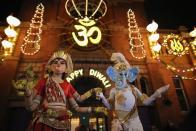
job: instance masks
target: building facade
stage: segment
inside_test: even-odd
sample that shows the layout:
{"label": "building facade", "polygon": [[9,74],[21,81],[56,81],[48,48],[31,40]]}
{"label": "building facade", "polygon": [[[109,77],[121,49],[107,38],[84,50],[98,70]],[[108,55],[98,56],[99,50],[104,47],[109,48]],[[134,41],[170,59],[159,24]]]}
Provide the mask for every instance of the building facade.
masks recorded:
{"label": "building facade", "polygon": [[[33,65],[33,69],[36,73],[38,78],[44,75],[43,71],[46,63],[51,54],[58,49],[62,49],[71,54],[74,65],[74,69],[73,76],[69,79],[79,93],[83,93],[91,88],[99,86],[103,88],[107,97],[110,90],[114,85],[109,79],[105,72],[107,67],[111,65],[110,57],[113,52],[120,52],[124,54],[130,65],[139,67],[140,71],[139,75],[134,84],[138,87],[141,92],[151,95],[156,89],[166,84],[170,84],[169,92],[162,97],[163,98],[157,100],[152,106],[145,107],[145,106],[138,107],[139,109],[141,119],[144,126],[145,130],[152,130],[156,128],[160,130],[165,128],[169,124],[173,124],[177,126],[183,121],[186,115],[196,103],[196,91],[195,87],[196,83],[194,79],[181,79],[187,72],[188,76],[195,76],[196,55],[195,56],[190,46],[189,54],[179,57],[168,53],[168,49],[162,49],[160,55],[160,60],[154,59],[151,50],[150,43],[148,39],[149,34],[147,30],[145,29],[148,24],[144,8],[144,2],[139,0],[109,0],[105,1],[107,8],[107,13],[96,22],[102,34],[102,38],[98,45],[89,43],[89,45],[84,47],[77,45],[72,35],[75,25],[79,24],[67,13],[65,8],[66,2],[65,0],[57,0],[43,1],[42,3],[44,7],[43,22],[40,45],[40,50],[33,55],[26,55],[21,52],[21,47],[24,43],[24,37],[28,34],[27,31],[30,27],[31,20],[35,13],[36,7],[41,1],[29,0],[24,2],[23,0],[19,14],[19,18],[21,19],[21,24],[18,28],[19,31],[12,55],[6,58],[0,65],[1,74],[0,79],[1,96],[0,103],[0,124],[2,130],[18,128],[24,129],[28,123],[31,114],[24,109],[23,95],[19,94],[17,89],[13,87],[12,81],[18,79],[25,71],[29,64]],[[144,44],[142,50],[138,51],[135,55],[141,55],[143,50],[145,50],[145,58],[139,59],[133,56],[130,52],[131,48],[130,42],[130,32],[128,24],[128,17],[127,13],[130,8],[134,13],[136,22]],[[102,116],[98,114],[75,114],[72,120],[72,125],[74,129],[81,120],[85,124],[89,125],[93,123],[96,129],[103,130],[110,130],[110,118],[106,116]],[[161,37],[160,42],[164,41],[164,37],[172,33],[180,35],[187,38],[188,30],[181,28],[174,30],[163,29],[159,31]],[[81,104],[81,106],[91,105],[96,106],[102,104],[94,97],[93,97]],[[101,78],[97,77],[97,73],[101,74]],[[69,11],[76,17],[73,10]],[[104,9],[97,12],[99,13],[104,11]],[[84,72],[81,74],[77,73],[80,71]],[[96,9],[92,3],[92,8]],[[103,15],[97,14],[97,17]],[[33,49],[35,47],[31,45]],[[191,69],[189,71],[185,69]]]}

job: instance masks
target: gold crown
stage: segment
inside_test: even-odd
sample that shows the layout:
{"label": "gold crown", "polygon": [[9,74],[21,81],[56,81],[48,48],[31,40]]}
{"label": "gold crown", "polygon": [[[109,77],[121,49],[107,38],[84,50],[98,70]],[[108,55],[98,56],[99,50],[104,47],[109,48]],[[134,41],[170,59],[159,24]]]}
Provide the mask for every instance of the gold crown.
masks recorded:
{"label": "gold crown", "polygon": [[127,65],[124,63],[118,63],[114,65],[114,67],[117,71],[121,71],[126,70],[128,69]]}
{"label": "gold crown", "polygon": [[52,61],[57,58],[58,58],[62,59],[66,61],[67,57],[67,54],[63,51],[58,51],[54,53],[51,57],[48,62],[49,65],[51,62]]}

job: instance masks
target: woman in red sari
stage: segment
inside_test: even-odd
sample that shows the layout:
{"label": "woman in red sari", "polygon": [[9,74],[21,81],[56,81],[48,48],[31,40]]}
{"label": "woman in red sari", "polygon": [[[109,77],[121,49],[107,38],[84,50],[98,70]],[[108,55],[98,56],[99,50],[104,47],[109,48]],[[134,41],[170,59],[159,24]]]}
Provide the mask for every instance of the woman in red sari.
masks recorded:
{"label": "woman in red sari", "polygon": [[82,101],[86,99],[91,96],[93,91],[98,90],[100,89],[96,88],[92,89],[91,90],[82,95],[79,95],[75,89],[73,88],[71,84],[64,80],[64,79],[67,75],[73,71],[73,66],[71,58],[68,54],[63,52],[64,51],[58,51],[53,54],[53,55],[49,60],[47,64],[48,69],[50,70],[49,72],[49,76],[46,78],[41,79],[36,86],[33,91],[28,88],[26,89],[25,96],[25,100],[27,108],[28,109],[35,112],[34,119],[32,120],[31,124],[28,129],[30,131],[69,131],[70,129],[70,123],[69,118],[70,118],[72,114],[71,113],[67,107],[67,102],[71,103],[70,104],[76,111],[81,112],[89,112],[89,113],[93,111],[98,112],[104,112],[106,108],[102,107],[79,107],[76,101]]}

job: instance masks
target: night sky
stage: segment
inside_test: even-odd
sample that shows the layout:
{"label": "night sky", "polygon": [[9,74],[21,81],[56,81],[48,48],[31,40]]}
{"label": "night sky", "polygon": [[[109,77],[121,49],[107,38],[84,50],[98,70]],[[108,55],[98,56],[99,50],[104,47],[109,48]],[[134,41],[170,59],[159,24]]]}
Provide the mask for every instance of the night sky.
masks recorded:
{"label": "night sky", "polygon": [[18,17],[20,10],[20,9],[22,5],[23,0],[1,0],[0,5],[0,22],[4,22],[6,21],[6,17],[11,14],[12,14],[17,17]]}
{"label": "night sky", "polygon": [[159,29],[160,28],[177,29],[180,26],[186,26],[188,29],[193,30],[193,27],[196,26],[196,6],[195,2],[192,1],[194,0],[145,0],[145,8],[148,20],[149,21],[155,20],[159,25]]}
{"label": "night sky", "polygon": [[[193,3],[195,3],[194,0],[145,0],[145,9],[147,16],[147,17],[149,23],[153,20],[154,20],[159,24],[159,28],[173,29],[177,29],[180,25],[185,26],[189,29],[192,30],[195,25],[196,27],[196,4]],[[13,15],[17,17],[19,14],[21,6],[21,2],[22,4],[23,0],[1,0],[0,7],[0,21],[5,21],[6,17],[10,14],[13,13]]]}

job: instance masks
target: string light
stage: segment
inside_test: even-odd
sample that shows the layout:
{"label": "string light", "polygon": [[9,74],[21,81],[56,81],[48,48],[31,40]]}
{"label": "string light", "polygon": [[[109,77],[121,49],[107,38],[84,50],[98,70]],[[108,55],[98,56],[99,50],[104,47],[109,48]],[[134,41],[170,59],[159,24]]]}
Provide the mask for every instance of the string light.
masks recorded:
{"label": "string light", "polygon": [[44,7],[42,3],[41,3],[37,5],[33,18],[31,20],[30,26],[28,30],[27,29],[27,34],[24,39],[24,44],[22,44],[21,48],[21,52],[26,55],[33,55],[37,53],[40,49],[40,44],[41,38],[40,34],[41,36],[42,31],[41,27],[43,26],[43,19]]}
{"label": "string light", "polygon": [[166,36],[164,36],[164,40],[162,45],[167,49],[169,54],[178,55],[176,56],[181,56],[189,53],[189,45],[186,41],[185,39],[184,39],[180,36],[176,34],[170,34]]}
{"label": "string light", "polygon": [[[81,2],[79,1],[75,2],[74,0],[67,0],[65,3],[65,9],[68,15],[76,20],[80,19],[84,19],[86,17],[90,19],[90,20],[93,19],[97,21],[98,20],[104,16],[105,16],[105,15],[107,11],[107,7],[105,2],[103,1],[105,0],[100,0],[100,1],[95,3],[95,1],[86,0],[85,2]],[[71,12],[77,13],[77,16],[74,14]],[[97,14],[102,14],[99,16],[95,14]],[[89,4],[90,6],[92,8],[89,8]],[[90,12],[92,13],[89,13]]]}
{"label": "string light", "polygon": [[196,80],[196,77],[191,77],[181,76],[182,79],[187,80]]}
{"label": "string light", "polygon": [[128,19],[128,26],[129,36],[130,52],[133,57],[137,59],[142,59],[146,57],[146,51],[144,49],[144,42],[143,42],[141,34],[136,21],[134,12],[130,9],[129,9],[127,13]]}
{"label": "string light", "polygon": [[[191,77],[184,76],[179,74],[183,74],[187,72],[192,72],[196,70],[196,66],[187,68],[183,67],[178,67],[168,64],[162,60],[160,58],[160,54],[161,44],[160,46],[157,42],[159,38],[159,36],[156,32],[157,28],[158,30],[158,25],[157,23],[153,21],[153,22],[146,27],[146,29],[152,34],[148,37],[150,45],[152,54],[153,54],[153,58],[156,58],[157,61],[161,62],[166,68],[167,69],[176,74],[176,77],[180,76],[182,79],[187,80],[196,80],[196,78],[195,76]],[[179,56],[181,56],[189,53],[189,45],[185,39],[179,35],[175,34],[171,34],[164,36],[164,40],[162,44],[162,46],[166,48],[169,54]],[[196,30],[191,32],[190,31],[190,36],[193,37],[195,37],[196,35]],[[192,42],[191,44],[193,45]],[[177,58],[176,56],[175,58]]]}
{"label": "string light", "polygon": [[176,72],[180,72],[183,73],[188,72],[192,72],[196,70],[196,67],[192,67],[185,69],[180,69],[169,64],[165,65],[168,67],[166,68]]}
{"label": "string light", "polygon": [[196,77],[189,77],[185,76],[175,75],[175,77],[179,77],[177,78],[181,77],[181,79],[186,80],[196,80]]}
{"label": "string light", "polygon": [[192,72],[196,70],[196,67],[194,67],[183,69],[178,68],[169,64],[167,64],[162,60],[159,59],[159,63],[160,62],[165,66],[167,67],[165,68],[173,72],[174,73],[179,73],[175,75],[178,76],[180,76],[182,79],[187,80],[196,80],[196,77],[195,76],[191,77],[189,77],[179,74],[180,73]]}
{"label": "string light", "polygon": [[196,58],[196,28],[195,26],[194,30],[189,33],[190,36],[194,38],[194,39],[191,43],[191,47],[194,55]]}

